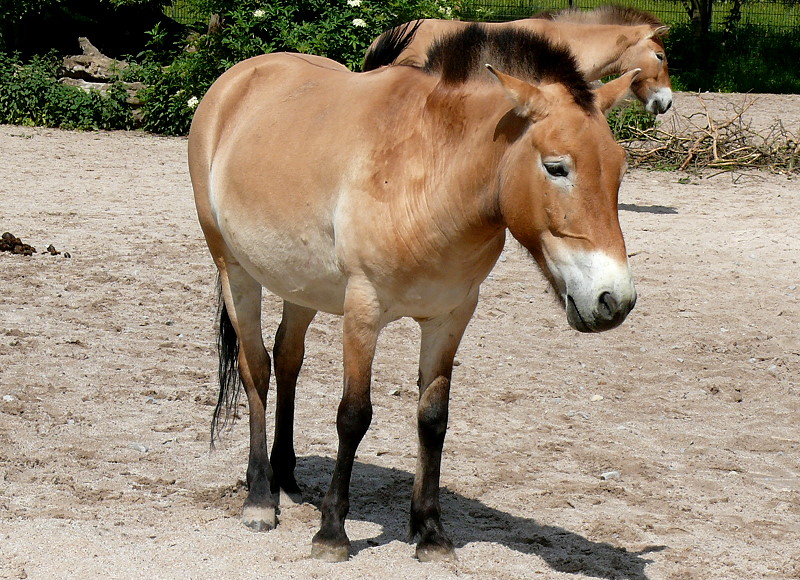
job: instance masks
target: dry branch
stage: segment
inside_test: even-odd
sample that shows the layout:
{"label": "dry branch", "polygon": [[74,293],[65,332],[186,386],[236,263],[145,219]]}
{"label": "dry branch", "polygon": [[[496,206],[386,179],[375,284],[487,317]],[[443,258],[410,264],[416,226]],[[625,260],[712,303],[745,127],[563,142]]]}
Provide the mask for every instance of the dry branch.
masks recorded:
{"label": "dry branch", "polygon": [[[780,173],[800,172],[800,139],[785,128],[780,120],[759,134],[743,116],[756,101],[752,99],[734,107],[732,116],[722,120],[715,120],[701,97],[699,98],[704,111],[687,116],[674,115],[669,121],[648,129],[629,128],[632,137],[620,141],[628,151],[633,165],[662,168],[675,168],[681,170],[706,168],[728,170],[740,168],[758,168]],[[699,123],[695,120],[699,117],[703,120]]]}

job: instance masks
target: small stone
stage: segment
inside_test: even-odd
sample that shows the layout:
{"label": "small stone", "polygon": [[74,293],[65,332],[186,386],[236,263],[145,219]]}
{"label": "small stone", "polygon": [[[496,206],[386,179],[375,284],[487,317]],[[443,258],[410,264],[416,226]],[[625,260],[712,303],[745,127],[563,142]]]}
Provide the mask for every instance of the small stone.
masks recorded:
{"label": "small stone", "polygon": [[138,451],[142,453],[146,453],[150,450],[149,449],[148,447],[142,444],[138,443],[132,443],[127,446],[131,449]]}
{"label": "small stone", "polygon": [[5,395],[2,398],[4,402],[12,402],[16,400],[16,398],[12,395],[7,395],[9,394]]}
{"label": "small stone", "polygon": [[600,478],[605,481],[619,479],[621,476],[620,472],[615,470],[616,471],[610,471],[600,474]]}
{"label": "small stone", "polygon": [[598,402],[604,400],[604,398],[602,395],[596,394],[591,397],[590,401],[594,402]]}

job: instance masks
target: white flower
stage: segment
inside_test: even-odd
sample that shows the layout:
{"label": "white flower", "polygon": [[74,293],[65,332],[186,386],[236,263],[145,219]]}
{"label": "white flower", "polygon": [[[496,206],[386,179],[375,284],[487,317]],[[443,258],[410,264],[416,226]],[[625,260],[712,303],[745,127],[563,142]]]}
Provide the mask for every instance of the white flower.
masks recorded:
{"label": "white flower", "polygon": [[363,0],[347,0],[347,5],[353,7],[357,7],[361,5],[362,1]]}
{"label": "white flower", "polygon": [[187,106],[192,109],[196,108],[199,102],[199,101],[198,97],[194,96],[187,101]]}
{"label": "white flower", "polygon": [[352,22],[353,26],[358,27],[366,27],[367,25],[365,21],[363,19],[359,18],[355,18]]}
{"label": "white flower", "polygon": [[262,9],[257,9],[253,12],[253,16],[257,18],[263,18],[265,15],[265,11]]}

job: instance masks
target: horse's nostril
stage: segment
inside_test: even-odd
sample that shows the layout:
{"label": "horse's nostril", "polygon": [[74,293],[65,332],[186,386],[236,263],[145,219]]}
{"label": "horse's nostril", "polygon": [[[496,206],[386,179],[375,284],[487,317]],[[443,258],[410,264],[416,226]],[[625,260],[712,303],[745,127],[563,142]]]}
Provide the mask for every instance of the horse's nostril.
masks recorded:
{"label": "horse's nostril", "polygon": [[599,298],[599,311],[602,316],[607,319],[613,319],[618,311],[619,306],[618,302],[610,292],[603,292]]}

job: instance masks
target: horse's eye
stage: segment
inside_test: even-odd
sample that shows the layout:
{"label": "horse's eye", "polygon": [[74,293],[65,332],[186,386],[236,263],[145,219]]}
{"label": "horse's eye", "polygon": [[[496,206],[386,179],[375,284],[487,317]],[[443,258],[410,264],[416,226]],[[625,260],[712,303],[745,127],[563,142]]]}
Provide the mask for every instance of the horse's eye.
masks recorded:
{"label": "horse's eye", "polygon": [[656,55],[656,56],[659,61],[663,62],[665,58],[665,54],[660,52],[654,54]]}
{"label": "horse's eye", "polygon": [[545,162],[544,166],[549,175],[553,177],[567,177],[569,172],[567,166],[562,162]]}

